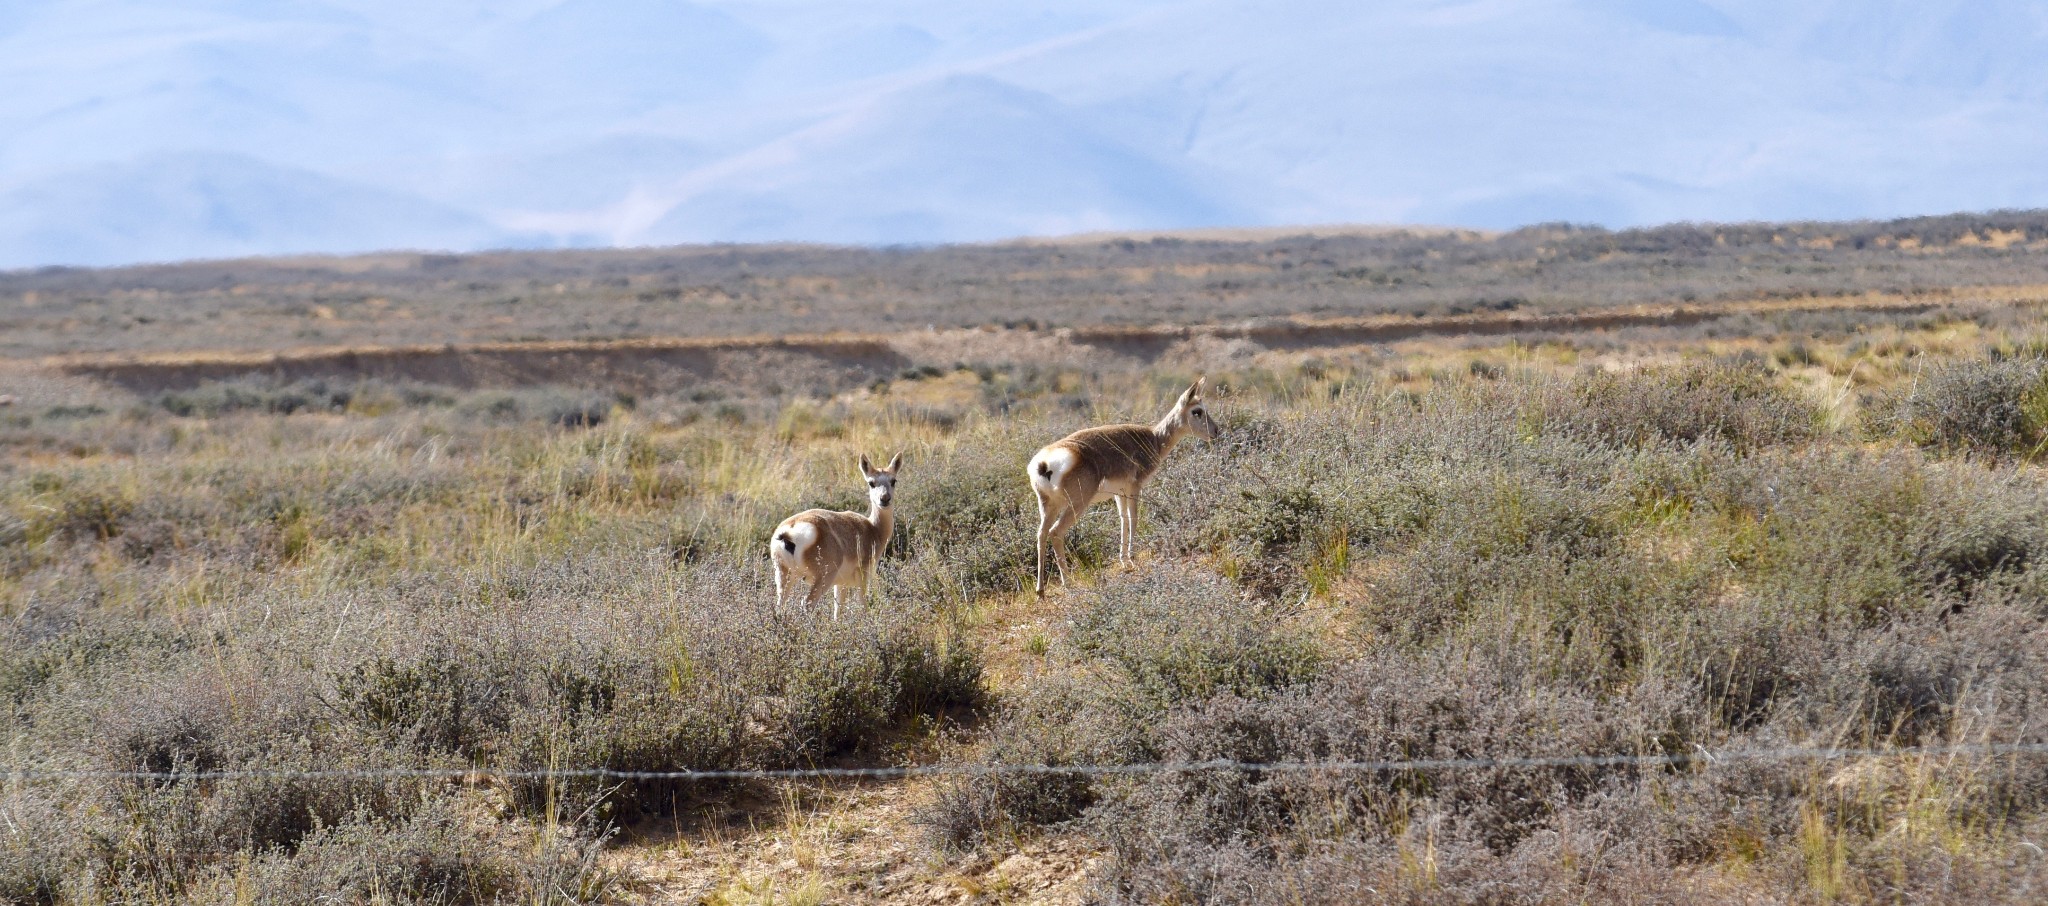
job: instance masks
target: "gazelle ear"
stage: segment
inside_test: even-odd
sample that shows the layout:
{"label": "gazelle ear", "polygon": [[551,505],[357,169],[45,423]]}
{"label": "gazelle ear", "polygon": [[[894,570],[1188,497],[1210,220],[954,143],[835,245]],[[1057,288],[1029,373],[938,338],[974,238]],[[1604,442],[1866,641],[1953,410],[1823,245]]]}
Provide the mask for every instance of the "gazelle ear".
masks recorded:
{"label": "gazelle ear", "polygon": [[900,451],[893,456],[885,470],[892,474],[896,473],[900,468],[902,460],[902,455]]}
{"label": "gazelle ear", "polygon": [[859,463],[861,471],[864,477],[871,474],[875,471],[872,466],[869,457],[865,453],[861,454]]}
{"label": "gazelle ear", "polygon": [[1205,382],[1205,377],[1200,377],[1180,396],[1178,404],[1182,406],[1192,405],[1200,400],[1200,394]]}

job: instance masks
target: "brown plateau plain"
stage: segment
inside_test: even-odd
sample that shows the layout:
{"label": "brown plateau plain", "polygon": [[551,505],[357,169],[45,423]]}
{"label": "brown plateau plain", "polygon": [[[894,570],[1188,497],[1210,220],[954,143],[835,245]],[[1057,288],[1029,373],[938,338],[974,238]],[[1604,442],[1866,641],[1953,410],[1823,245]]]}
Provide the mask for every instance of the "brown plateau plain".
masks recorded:
{"label": "brown plateau plain", "polygon": [[[2048,345],[2048,212],[2002,212],[1882,222],[1690,225],[1623,231],[1550,224],[1507,233],[1347,228],[1144,234],[922,249],[763,246],[279,259],[0,273],[0,903],[1183,903],[2042,903],[2048,893]],[[1030,594],[1036,509],[1022,466],[1037,447],[1090,424],[1154,420],[1201,374],[1222,436],[1185,443],[1146,490],[1135,563],[1116,563],[1110,507],[1081,523],[1073,584]],[[863,507],[857,459],[900,452],[898,522],[875,597],[844,614],[775,608],[765,553],[769,529],[798,509]],[[810,768],[915,770],[886,776],[743,776]],[[593,775],[620,772],[732,771],[718,779]],[[1149,769],[1216,761],[1289,768]]]}

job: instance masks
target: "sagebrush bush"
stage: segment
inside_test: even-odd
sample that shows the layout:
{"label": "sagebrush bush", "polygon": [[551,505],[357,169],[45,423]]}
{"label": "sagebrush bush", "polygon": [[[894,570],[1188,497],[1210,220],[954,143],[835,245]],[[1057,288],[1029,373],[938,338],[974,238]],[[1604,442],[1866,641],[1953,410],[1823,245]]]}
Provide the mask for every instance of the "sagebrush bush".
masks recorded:
{"label": "sagebrush bush", "polygon": [[[149,896],[203,902],[314,903],[323,902],[370,902],[409,906],[485,906],[489,904],[574,904],[603,902],[616,891],[617,877],[597,863],[601,838],[579,838],[565,829],[541,830],[509,847],[479,826],[453,803],[436,801],[407,817],[373,817],[362,813],[312,830],[295,847],[262,849],[240,862],[218,864],[181,878],[174,875],[133,875],[105,880],[106,887]],[[74,886],[64,894],[89,896],[90,886]]]}
{"label": "sagebrush bush", "polygon": [[1304,682],[1317,673],[1322,661],[1318,645],[1301,630],[1288,626],[1273,606],[1246,598],[1218,576],[1173,565],[1162,565],[1107,579],[1081,592],[1065,640],[1078,659],[1095,662],[1117,673],[1123,691],[1156,709],[1190,698],[1205,697],[1226,691],[1250,696]]}
{"label": "sagebrush bush", "polygon": [[156,405],[175,415],[215,417],[242,411],[288,414],[304,410],[324,411],[345,409],[354,395],[349,389],[331,387],[324,381],[282,383],[262,380],[245,380],[230,382],[213,382],[190,390],[166,392],[156,398]]}
{"label": "sagebrush bush", "polygon": [[[906,560],[901,578],[910,593],[932,601],[962,603],[990,594],[1027,588],[1036,565],[1037,502],[1022,465],[1036,448],[1059,438],[1061,430],[1022,418],[1016,424],[979,426],[961,431],[954,445],[932,451],[931,460],[908,463],[896,537],[891,547]],[[1116,523],[1105,507],[1097,507],[1067,539],[1074,564],[1085,569],[1113,555]]]}
{"label": "sagebrush bush", "polygon": [[1782,386],[1768,369],[1755,362],[1693,362],[1678,366],[1656,367],[1626,372],[1594,371],[1580,375],[1546,405],[1546,417],[1590,436],[1614,444],[1639,445],[1656,441],[1690,443],[1712,439],[1745,450],[1809,440],[1817,434],[1820,417],[1816,408]]}
{"label": "sagebrush bush", "polygon": [[[679,597],[666,597],[662,572],[646,570],[589,580],[566,563],[536,570],[504,589],[536,616],[520,629],[466,620],[427,637],[389,646],[334,679],[344,715],[388,746],[417,747],[425,740],[466,758],[526,771],[565,763],[646,771],[783,767],[830,757],[889,738],[900,719],[977,705],[982,694],[977,655],[971,646],[942,634],[945,624],[912,607],[852,607],[841,622],[814,612],[775,613],[758,577],[715,562],[694,568]],[[639,808],[668,808],[686,789],[674,784],[577,782],[576,792],[613,788],[612,803]],[[599,600],[668,599],[656,613],[634,613],[589,603],[594,594]],[[379,694],[377,709],[353,708],[366,666]],[[550,793],[544,783],[516,784],[521,801],[538,806]]]}
{"label": "sagebrush bush", "polygon": [[411,381],[301,379],[288,381],[272,377],[253,377],[206,382],[188,389],[163,392],[154,396],[155,405],[170,414],[187,417],[216,417],[245,413],[288,415],[301,412],[338,412],[352,410],[374,413],[396,408],[451,405],[455,399],[444,390]]}
{"label": "sagebrush bush", "polygon": [[1897,436],[1920,445],[1950,451],[1990,455],[2033,457],[2048,439],[2048,364],[2036,356],[2001,360],[1942,362],[1929,366],[1899,389],[1874,399],[1868,404],[1869,423],[1878,433]]}
{"label": "sagebrush bush", "polygon": [[[961,448],[936,453],[931,461],[908,463],[895,548],[917,566],[905,578],[915,586],[943,585],[920,588],[919,592],[940,599],[967,601],[988,593],[1018,589],[1035,563],[1036,502],[1019,463],[1029,456],[1029,439],[1008,434],[966,442]],[[1091,546],[1077,543],[1077,555],[1093,554]]]}
{"label": "sagebrush bush", "polygon": [[[973,763],[983,765],[1039,765],[1051,767],[1113,765],[1145,760],[1152,753],[1141,710],[1118,701],[1098,684],[1071,677],[1055,677],[1036,683],[1004,704],[996,728],[988,734]],[[946,778],[937,784],[932,801],[914,816],[943,851],[962,851],[1019,838],[1079,817],[1098,800],[1099,780],[1090,774],[1053,772],[997,773]]]}
{"label": "sagebrush bush", "polygon": [[[1074,674],[1068,679],[1047,681],[1003,710],[988,733],[979,763],[1040,765],[1115,764],[1158,757],[1158,742],[1150,724],[1175,704],[1225,693],[1260,696],[1310,681],[1324,666],[1317,646],[1305,632],[1288,625],[1270,605],[1250,600],[1223,577],[1163,564],[1132,574],[1108,577],[1098,586],[1081,591],[1078,613],[1059,648]],[[922,818],[945,848],[966,848],[1078,817],[1097,799],[1102,779],[1081,773],[971,774],[944,786]]]}
{"label": "sagebrush bush", "polygon": [[[1311,688],[1282,694],[1263,703],[1233,695],[1193,701],[1160,727],[1158,739],[1167,760],[1350,761],[1657,752],[1686,745],[1683,690],[1648,683],[1615,707],[1597,707],[1592,692],[1544,677],[1538,662],[1517,651],[1453,648],[1420,655],[1384,654],[1347,664]],[[1188,772],[1154,775],[1126,796],[1134,831],[1141,826],[1212,841],[1240,836],[1250,830],[1326,822],[1335,826],[1399,820],[1403,809],[1425,801],[1447,810],[1478,840],[1497,850],[1509,848],[1551,808],[1594,791],[1612,768],[1567,766],[1555,768],[1487,768],[1441,773],[1388,773],[1377,777],[1251,772]]]}

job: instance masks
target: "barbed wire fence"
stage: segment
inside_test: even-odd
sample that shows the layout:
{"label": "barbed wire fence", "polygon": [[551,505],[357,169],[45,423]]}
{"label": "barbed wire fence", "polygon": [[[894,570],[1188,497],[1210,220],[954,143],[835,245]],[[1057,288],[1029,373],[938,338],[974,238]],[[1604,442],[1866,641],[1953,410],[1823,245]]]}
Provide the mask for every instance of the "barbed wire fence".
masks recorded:
{"label": "barbed wire fence", "polygon": [[96,779],[172,782],[247,779],[442,779],[478,783],[487,781],[591,779],[617,781],[685,781],[875,779],[883,780],[946,776],[1070,775],[1111,776],[1209,772],[1310,774],[1325,773],[1377,774],[1519,768],[1708,766],[1746,762],[1839,761],[1870,759],[2048,755],[2048,743],[1985,743],[1877,748],[1788,747],[1713,751],[1703,748],[1677,753],[1256,762],[1228,759],[1096,765],[1017,764],[964,762],[886,767],[820,767],[773,769],[690,769],[646,771],[594,768],[512,770],[478,768],[376,768],[319,770],[245,769],[174,771],[0,767],[0,782],[11,784]]}

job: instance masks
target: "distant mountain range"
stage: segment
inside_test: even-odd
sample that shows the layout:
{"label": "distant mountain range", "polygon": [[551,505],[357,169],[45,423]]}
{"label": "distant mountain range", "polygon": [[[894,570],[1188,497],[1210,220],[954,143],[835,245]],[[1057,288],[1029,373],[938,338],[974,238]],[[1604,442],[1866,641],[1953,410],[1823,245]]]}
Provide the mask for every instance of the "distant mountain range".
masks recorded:
{"label": "distant mountain range", "polygon": [[2048,204],[2048,8],[2027,0],[1815,0],[1486,0],[1186,2],[1052,0],[1010,3],[613,0],[292,0],[7,0],[0,16],[0,268],[396,248],[462,249],[776,240],[921,244],[1097,230],[1367,222],[1503,227],[1557,219],[1620,226],[1664,221],[1875,217]]}

